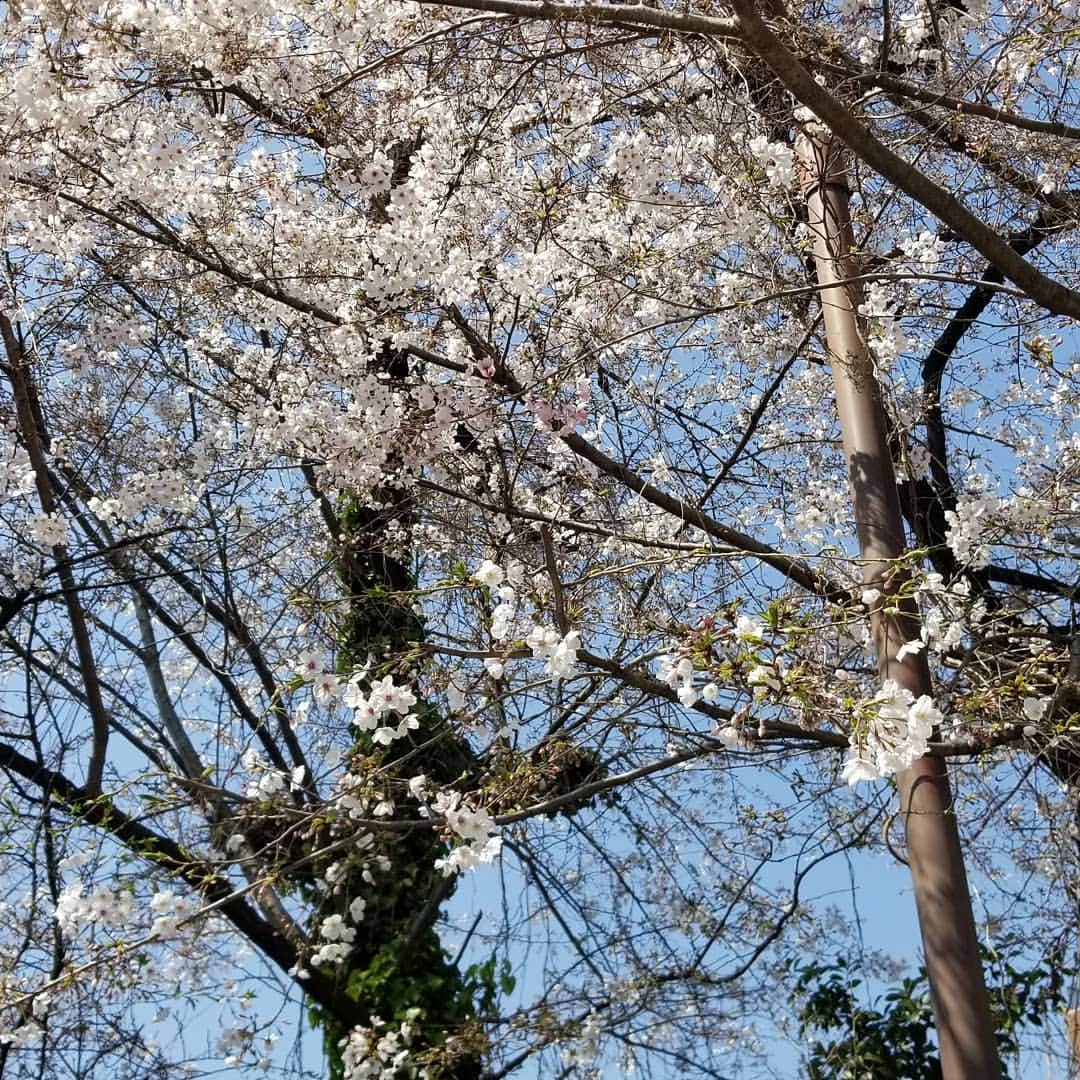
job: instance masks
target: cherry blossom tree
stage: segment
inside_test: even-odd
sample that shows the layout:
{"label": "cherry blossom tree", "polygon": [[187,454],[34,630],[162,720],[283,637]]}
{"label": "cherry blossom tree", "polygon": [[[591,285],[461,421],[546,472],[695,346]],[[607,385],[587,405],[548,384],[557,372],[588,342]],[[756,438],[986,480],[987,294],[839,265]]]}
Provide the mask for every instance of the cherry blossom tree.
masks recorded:
{"label": "cherry blossom tree", "polygon": [[[169,1076],[208,1065],[338,1077],[585,1075],[604,1066],[659,1075],[772,1075],[769,1053],[798,1027],[786,991],[808,956],[854,949],[856,927],[814,892],[832,867],[878,854],[911,863],[946,1078],[998,1069],[977,948],[1024,949],[1028,967],[1074,948],[1077,905],[1077,537],[1076,224],[1073,6],[998,0],[662,5],[479,0],[213,5],[187,0],[30,2],[4,10],[2,208],[3,636],[0,1067],[12,1075]],[[312,1061],[304,1010],[318,1029],[326,1060]]]}

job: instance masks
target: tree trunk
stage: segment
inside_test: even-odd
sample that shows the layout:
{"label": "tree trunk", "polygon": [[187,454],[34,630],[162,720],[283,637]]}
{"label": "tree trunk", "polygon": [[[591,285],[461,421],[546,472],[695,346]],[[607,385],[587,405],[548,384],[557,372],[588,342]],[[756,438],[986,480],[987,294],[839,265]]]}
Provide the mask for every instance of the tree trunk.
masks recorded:
{"label": "tree trunk", "polygon": [[[872,612],[872,628],[881,679],[891,679],[917,697],[933,693],[928,665],[923,652],[895,659],[902,643],[919,638],[919,615],[914,599],[899,597],[907,575],[896,562],[904,553],[903,525],[878,384],[858,319],[859,288],[843,282],[856,275],[846,167],[841,146],[824,133],[798,136],[797,150],[814,246],[814,255],[844,449],[848,467],[865,584],[883,594]],[[911,870],[945,1080],[994,1080],[1001,1072],[959,838],[944,761],[925,756],[897,776]]]}
{"label": "tree trunk", "polygon": [[1080,1077],[1080,1009],[1069,1009],[1065,1016],[1065,1022],[1066,1032],[1069,1043],[1069,1062],[1068,1077],[1073,1078]]}

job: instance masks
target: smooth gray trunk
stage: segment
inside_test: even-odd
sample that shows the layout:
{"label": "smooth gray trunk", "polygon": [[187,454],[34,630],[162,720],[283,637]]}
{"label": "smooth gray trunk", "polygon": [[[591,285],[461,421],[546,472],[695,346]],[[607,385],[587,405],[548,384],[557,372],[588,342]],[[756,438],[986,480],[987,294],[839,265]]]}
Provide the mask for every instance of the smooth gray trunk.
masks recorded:
{"label": "smooth gray trunk", "polygon": [[[907,575],[897,564],[905,549],[903,525],[880,391],[858,318],[859,288],[842,282],[856,275],[846,167],[842,148],[826,134],[799,136],[797,151],[808,212],[824,322],[866,585],[883,593],[872,615],[872,630],[881,679],[891,679],[917,697],[933,692],[924,652],[895,659],[902,643],[919,638],[919,614],[913,599],[897,599]],[[1001,1072],[958,831],[945,764],[940,758],[924,757],[897,777],[909,859],[945,1080],[996,1080]]]}

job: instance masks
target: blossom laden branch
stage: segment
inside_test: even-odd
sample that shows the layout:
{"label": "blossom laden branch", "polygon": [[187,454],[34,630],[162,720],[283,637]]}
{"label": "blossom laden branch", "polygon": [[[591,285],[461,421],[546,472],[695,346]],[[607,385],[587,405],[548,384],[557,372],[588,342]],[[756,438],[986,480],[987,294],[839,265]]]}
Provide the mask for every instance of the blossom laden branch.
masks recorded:
{"label": "blossom laden branch", "polygon": [[[87,704],[92,720],[92,736],[85,788],[88,795],[99,795],[102,791],[108,744],[109,720],[102,693],[98,671],[87,623],[66,552],[66,526],[57,531],[52,547],[75,642],[79,670],[85,690]],[[58,502],[53,488],[46,452],[44,419],[30,370],[27,354],[8,315],[0,311],[0,331],[7,359],[6,372],[13,388],[20,431],[34,469],[36,485],[43,513],[57,522]]]}
{"label": "blossom laden branch", "polygon": [[750,0],[734,0],[735,20],[660,11],[635,5],[572,5],[524,0],[453,0],[448,6],[496,12],[535,19],[563,19],[612,25],[644,25],[675,33],[696,34],[739,42],[754,52],[800,102],[831,128],[854,153],[898,188],[913,197],[955,231],[1036,302],[1053,313],[1080,319],[1080,293],[1049,278],[1012,249],[1000,236],[920,170],[889,149],[829,92],[820,86],[796,57],[769,29]]}
{"label": "blossom laden branch", "polygon": [[750,0],[732,0],[739,30],[744,44],[766,63],[792,94],[832,130],[848,148],[890,182],[923,205],[978,251],[1007,278],[1025,291],[1031,298],[1050,312],[1080,320],[1080,294],[1045,275],[1020,255],[1011,245],[925,174],[888,148],[827,91],[818,84],[797,58],[769,29]]}
{"label": "blossom laden branch", "polygon": [[706,35],[720,39],[737,39],[738,29],[736,20],[665,11],[642,4],[598,4],[592,3],[574,4],[555,2],[551,0],[418,0],[420,4],[482,11],[525,18],[550,20],[563,19],[574,22],[635,28],[642,27]]}
{"label": "blossom laden branch", "polygon": [[[121,810],[106,795],[90,796],[61,773],[45,768],[6,744],[0,744],[0,764],[33,784],[79,819],[110,834],[135,854],[180,877],[219,911],[241,934],[255,945],[284,973],[291,974],[298,970],[298,954],[296,945],[255,912],[243,898],[250,886],[239,892],[213,867],[203,863],[170,838],[155,832]],[[332,979],[314,970],[304,981],[304,990],[325,1007],[351,1020],[350,1002],[336,993]]]}

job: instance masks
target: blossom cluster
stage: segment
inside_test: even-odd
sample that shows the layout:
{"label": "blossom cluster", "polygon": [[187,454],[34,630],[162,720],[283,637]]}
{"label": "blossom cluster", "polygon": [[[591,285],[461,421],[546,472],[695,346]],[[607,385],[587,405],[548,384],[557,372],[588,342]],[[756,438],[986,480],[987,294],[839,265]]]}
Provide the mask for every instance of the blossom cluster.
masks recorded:
{"label": "blossom cluster", "polygon": [[96,924],[111,927],[121,926],[131,921],[135,913],[135,897],[132,891],[101,886],[84,895],[82,883],[77,881],[66,887],[57,898],[55,909],[55,919],[62,932],[72,937],[84,926]]}
{"label": "blossom cluster", "polygon": [[591,391],[588,379],[578,378],[575,388],[575,403],[571,406],[555,403],[532,394],[525,401],[526,406],[535,418],[537,428],[558,436],[569,434],[586,422]]}
{"label": "blossom cluster", "polygon": [[150,932],[151,937],[161,940],[169,939],[178,936],[180,924],[191,918],[197,909],[197,905],[187,898],[179,896],[169,889],[155,893],[150,902],[150,907],[155,916]]}
{"label": "blossom cluster", "polygon": [[782,143],[772,142],[764,136],[756,136],[747,144],[751,154],[764,170],[771,187],[789,188],[794,182],[794,153],[790,147]]}
{"label": "blossom cluster", "polygon": [[29,517],[25,523],[26,533],[31,540],[42,547],[49,548],[66,544],[69,536],[69,529],[68,522],[63,518],[55,514],[40,514]]}
{"label": "blossom cluster", "polygon": [[[692,660],[686,656],[665,655],[659,658],[658,677],[675,691],[681,704],[687,708],[693,708],[700,700],[711,705],[720,697],[720,686],[714,681],[709,681],[698,689]],[[729,751],[748,745],[746,737],[738,721],[733,719],[724,723],[717,719],[710,734]],[[735,634],[739,640],[756,642],[761,640],[763,631],[761,624],[747,616],[739,616]]]}
{"label": "blossom cluster", "polygon": [[224,1027],[216,1041],[216,1048],[223,1056],[223,1064],[231,1068],[239,1066],[243,1063],[246,1055],[254,1049],[261,1055],[254,1059],[254,1067],[262,1072],[270,1068],[270,1060],[269,1055],[280,1036],[274,1032],[262,1033],[256,1040],[256,1032],[250,1026],[236,1027]]}
{"label": "blossom cluster", "polygon": [[[311,957],[312,965],[339,964],[352,952],[357,933],[356,927],[364,921],[369,901],[363,896],[353,895],[346,905],[343,901],[334,901],[344,906],[344,911],[335,911],[323,916],[318,925],[318,937],[322,941]],[[391,863],[385,855],[370,853],[376,839],[371,833],[365,833],[356,840],[357,851],[327,867],[315,884],[319,892],[325,896],[340,894],[347,888],[353,889],[359,881],[371,886],[376,885],[375,870],[385,873],[391,869]],[[365,860],[364,853],[372,856]]]}
{"label": "blossom cluster", "polygon": [[496,834],[497,826],[486,809],[478,809],[465,802],[458,791],[439,792],[430,807],[430,811],[444,816],[448,830],[463,842],[455,846],[447,856],[437,859],[435,865],[445,876],[472,869],[483,863],[492,862],[501,851],[502,839]]}
{"label": "blossom cluster", "polygon": [[860,306],[860,312],[866,319],[869,333],[867,343],[879,369],[888,370],[892,362],[908,348],[909,341],[897,311],[904,308],[897,290],[882,282],[871,282],[866,289],[864,302]]}
{"label": "blossom cluster", "polygon": [[908,258],[918,263],[928,272],[934,271],[937,267],[945,246],[937,235],[927,230],[923,230],[916,236],[903,239],[898,244]]}
{"label": "blossom cluster", "polygon": [[392,1028],[378,1017],[372,1017],[368,1027],[355,1027],[341,1043],[343,1071],[345,1080],[382,1080],[400,1075],[409,1058],[409,1049],[414,1039],[416,1013],[404,1019],[397,1028]]}
{"label": "blossom cluster", "polygon": [[306,680],[311,680],[313,697],[321,704],[330,704],[338,700],[353,710],[352,723],[359,732],[371,732],[372,741],[379,745],[389,745],[419,727],[419,718],[410,711],[419,699],[408,685],[396,683],[390,674],[371,683],[368,691],[364,689],[367,678],[367,669],[362,670],[346,680],[326,669],[324,655],[316,650],[301,654],[296,666],[297,672]]}
{"label": "blossom cluster", "polygon": [[570,677],[576,670],[578,651],[581,645],[580,633],[573,629],[564,635],[552,627],[535,625],[526,638],[526,643],[534,657],[545,661],[544,672],[557,681]]}
{"label": "blossom cluster", "polygon": [[852,786],[862,780],[872,780],[892,775],[909,767],[927,752],[929,740],[935,728],[941,726],[944,717],[927,694],[916,699],[912,692],[887,679],[882,688],[874,697],[870,705],[871,712],[869,730],[863,740],[854,732],[851,737],[851,748],[842,773],[843,779]]}
{"label": "blossom cluster", "polygon": [[499,602],[491,612],[490,636],[497,641],[505,640],[510,636],[512,624],[517,612],[517,595],[514,585],[514,581],[520,581],[524,568],[515,560],[511,560],[508,572],[491,560],[484,560],[476,571],[472,575],[474,579],[493,591]]}
{"label": "blossom cluster", "polygon": [[[661,655],[658,664],[658,678],[674,690],[681,704],[691,709],[700,699],[712,704],[720,695],[720,686],[713,680],[698,688],[693,661],[684,653]],[[758,663],[756,650],[748,653],[755,662],[747,675],[747,685],[753,688],[755,698],[764,697],[769,690],[780,691],[785,670],[779,662]],[[749,646],[752,651],[764,641],[765,627],[758,619],[746,614],[738,614],[734,627],[723,632],[738,646]],[[717,623],[710,617],[701,623],[712,631]]]}
{"label": "blossom cluster", "polygon": [[[136,898],[133,889],[100,886],[85,894],[81,882],[73,882],[64,889],[56,900],[54,917],[61,931],[73,938],[82,927],[92,925],[115,927],[130,925],[136,918]],[[149,902],[149,908],[154,917],[149,932],[150,937],[160,940],[175,938],[179,934],[180,925],[193,917],[199,908],[193,900],[177,895],[172,889],[154,892]]]}
{"label": "blossom cluster", "polygon": [[680,702],[689,709],[699,700],[700,695],[694,684],[694,666],[692,660],[685,656],[677,658],[669,656],[662,656],[659,661],[658,678],[676,691]]}
{"label": "blossom cluster", "polygon": [[[516,560],[510,560],[506,571],[491,559],[483,561],[472,575],[473,579],[494,592],[499,601],[491,614],[491,637],[497,641],[506,640],[510,635],[513,622],[518,614],[516,584],[520,584],[524,574],[524,567]],[[525,635],[525,643],[534,657],[545,661],[544,673],[557,681],[571,677],[576,670],[578,652],[581,646],[580,631],[572,630],[563,634],[552,626],[533,623]],[[504,662],[496,656],[485,661],[485,669],[490,677],[500,679],[504,672]],[[460,707],[460,687],[451,693],[454,699],[453,707]]]}
{"label": "blossom cluster", "polygon": [[[266,764],[255,749],[249,747],[242,756],[243,765],[252,774],[252,778],[245,784],[245,795],[249,798],[256,800],[272,799],[288,791],[295,791],[303,782],[306,770],[304,766],[297,766],[288,774]],[[237,847],[237,837],[230,837],[230,846]]]}
{"label": "blossom cluster", "polygon": [[[352,950],[356,935],[356,929],[338,912],[324,918],[319,925],[319,934],[324,943],[312,954],[311,961],[314,965],[342,962]],[[351,903],[349,913],[354,923],[362,920],[367,903],[361,898],[357,898]]]}
{"label": "blossom cluster", "polygon": [[987,534],[988,521],[1000,507],[1000,499],[991,492],[982,492],[975,495],[959,497],[955,510],[945,510],[947,525],[946,542],[960,563],[976,569],[984,567],[989,560],[990,550]]}
{"label": "blossom cluster", "polygon": [[590,1012],[583,1021],[575,1041],[563,1051],[562,1057],[572,1069],[585,1071],[592,1070],[600,1056],[605,1028],[601,1018],[596,1012]]}
{"label": "blossom cluster", "polygon": [[27,1020],[10,1030],[0,1030],[0,1046],[9,1047],[14,1050],[24,1049],[33,1045],[44,1035],[46,1029],[35,1019]]}

